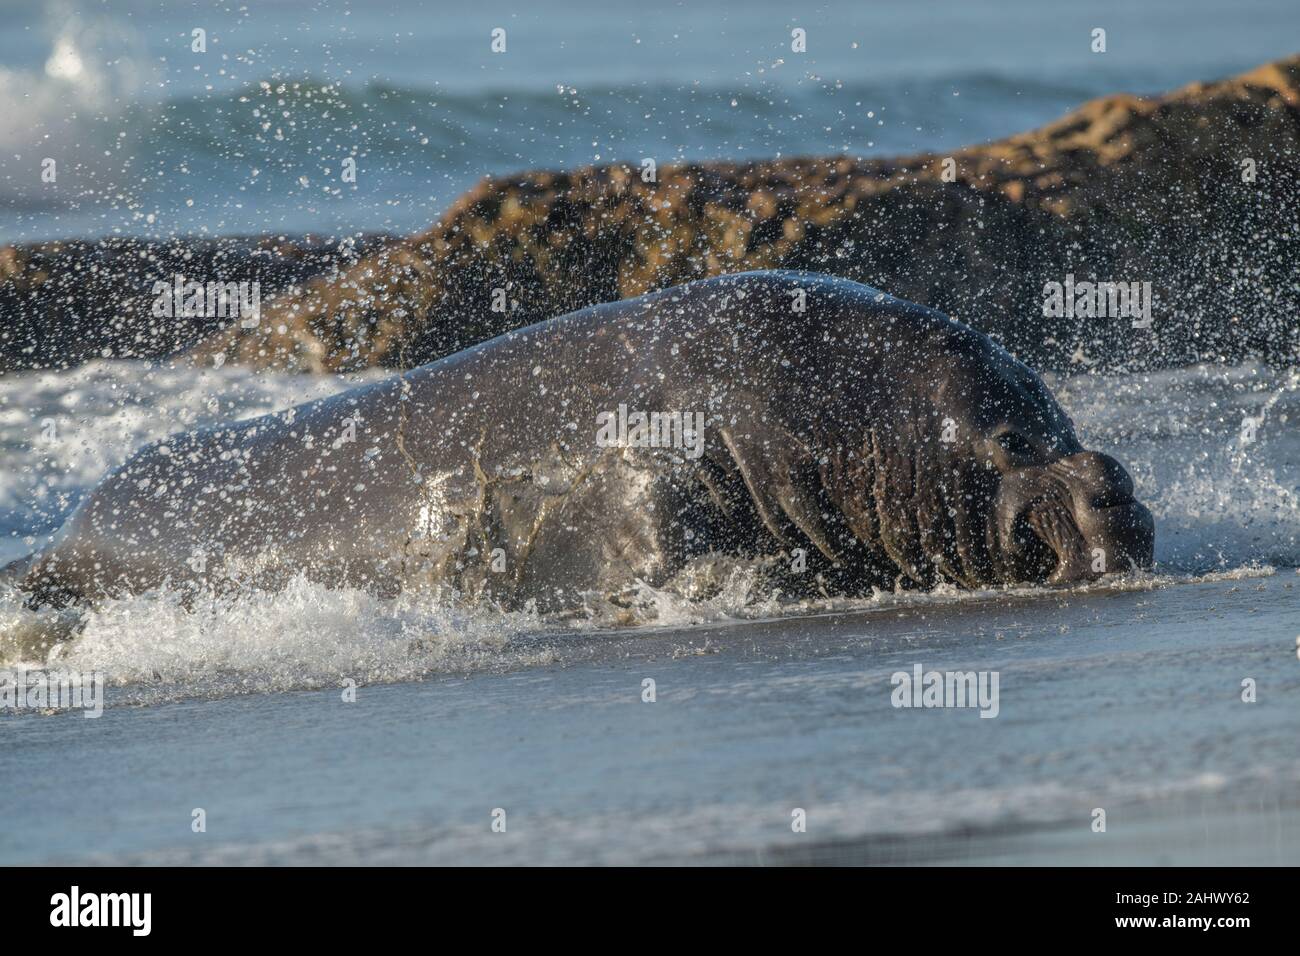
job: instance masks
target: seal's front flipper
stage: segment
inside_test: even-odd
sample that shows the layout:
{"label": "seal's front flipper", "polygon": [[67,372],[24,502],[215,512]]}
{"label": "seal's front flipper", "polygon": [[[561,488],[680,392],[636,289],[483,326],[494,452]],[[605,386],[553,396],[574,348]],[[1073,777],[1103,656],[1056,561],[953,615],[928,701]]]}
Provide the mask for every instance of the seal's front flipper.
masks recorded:
{"label": "seal's front flipper", "polygon": [[826,558],[835,561],[840,557],[833,543],[837,536],[827,521],[826,512],[819,499],[817,466],[810,453],[789,433],[770,428],[764,431],[722,428],[721,437],[743,479],[764,524],[779,543],[788,547],[798,542],[793,530],[798,529]]}
{"label": "seal's front flipper", "polygon": [[86,620],[83,612],[75,608],[35,610],[33,595],[23,587],[29,573],[39,556],[38,552],[0,567],[0,664],[22,662],[44,662],[53,648],[76,638],[84,628]]}

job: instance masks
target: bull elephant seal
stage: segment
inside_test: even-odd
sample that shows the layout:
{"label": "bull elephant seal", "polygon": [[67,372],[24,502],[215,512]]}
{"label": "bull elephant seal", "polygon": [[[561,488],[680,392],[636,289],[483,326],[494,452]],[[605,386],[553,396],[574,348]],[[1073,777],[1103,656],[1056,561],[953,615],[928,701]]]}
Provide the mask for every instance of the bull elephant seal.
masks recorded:
{"label": "bull elephant seal", "polygon": [[790,582],[809,581],[841,593],[880,587],[1080,582],[1152,562],[1153,523],[1119,462],[1081,447],[1070,421],[1036,374],[977,331],[938,313],[853,282],[800,272],[754,272],[704,280],[544,321],[386,380],[264,417],[172,436],[140,450],[89,494],[46,550],[27,560],[20,579],[30,606],[65,607],[164,586],[186,589],[280,586],[298,572],[328,585],[363,587],[388,596],[413,587],[449,588],[462,597],[570,609],[592,593],[614,595],[640,582],[662,587],[687,569],[719,556],[770,560]]}

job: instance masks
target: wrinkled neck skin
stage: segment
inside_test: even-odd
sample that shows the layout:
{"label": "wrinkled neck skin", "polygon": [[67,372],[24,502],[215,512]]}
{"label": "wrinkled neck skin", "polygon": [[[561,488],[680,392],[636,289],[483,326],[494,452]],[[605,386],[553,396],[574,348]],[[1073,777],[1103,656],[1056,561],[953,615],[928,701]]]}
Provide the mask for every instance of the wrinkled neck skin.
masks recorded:
{"label": "wrinkled neck skin", "polygon": [[985,470],[946,454],[944,449],[886,429],[868,431],[846,462],[837,461],[827,477],[828,485],[836,490],[833,498],[856,539],[872,554],[887,585],[928,588],[944,581],[971,588],[1016,580],[1015,572],[1000,558],[997,522],[992,520],[999,479]]}
{"label": "wrinkled neck skin", "polygon": [[[1082,448],[1069,419],[1037,375],[986,337],[938,313],[860,287],[821,286],[795,274],[782,274],[790,284],[811,285],[816,318],[785,325],[794,332],[771,331],[773,362],[761,387],[773,398],[766,406],[811,461],[818,486],[813,496],[775,492],[784,514],[833,562],[860,566],[865,579],[929,588],[940,582],[972,587],[1030,582],[1066,584],[1152,565],[1153,527],[1150,512],[1133,498],[1133,483],[1117,460]],[[766,290],[752,300],[768,315],[788,290]],[[761,501],[764,489],[750,488]]]}
{"label": "wrinkled neck skin", "polygon": [[1098,579],[1104,573],[1151,566],[1154,527],[1149,512],[1133,498],[1133,483],[1117,460],[1082,448],[1070,421],[1035,374],[986,340],[960,333],[939,333],[917,351],[949,372],[931,387],[913,380],[912,402],[899,404],[899,414],[881,416],[893,427],[871,430],[860,443],[867,474],[842,504],[861,539],[889,557],[907,583],[928,588],[941,581],[969,587],[1026,583],[1065,584]]}

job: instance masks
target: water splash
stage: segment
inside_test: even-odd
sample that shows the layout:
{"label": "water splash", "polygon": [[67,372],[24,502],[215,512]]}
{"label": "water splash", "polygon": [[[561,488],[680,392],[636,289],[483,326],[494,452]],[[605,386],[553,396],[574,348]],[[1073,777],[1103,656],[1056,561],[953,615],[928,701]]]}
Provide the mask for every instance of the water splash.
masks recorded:
{"label": "water splash", "polygon": [[[109,704],[331,686],[350,679],[360,684],[421,679],[429,674],[520,667],[553,661],[557,641],[608,628],[676,628],[815,614],[876,611],[995,598],[1042,599],[1041,588],[879,593],[860,599],[829,598],[794,600],[771,590],[760,563],[726,559],[697,562],[662,589],[642,583],[621,595],[590,595],[579,613],[550,618],[410,594],[392,602],[361,591],[332,591],[298,577],[283,591],[207,600],[187,611],[180,595],[164,591],[106,603],[87,616],[80,637],[52,652],[59,666],[106,672],[116,690]],[[1196,580],[1248,577],[1300,566],[1300,435],[1293,426],[1300,409],[1300,376],[1255,365],[1222,368],[1205,366],[1146,375],[1076,377],[1053,387],[1074,417],[1084,444],[1112,452],[1128,466],[1157,519],[1157,572],[1105,579],[1079,590],[1146,589]],[[32,550],[94,481],[139,445],[183,428],[281,409],[385,374],[340,378],[261,374],[238,368],[210,369],[200,374],[130,361],[96,363],[63,373],[23,373],[0,378],[0,450],[9,466],[0,478],[0,532],[7,536],[0,563]],[[0,595],[0,632],[31,622],[11,586]],[[1241,440],[1242,418],[1260,420],[1249,442]],[[42,421],[55,420],[54,442],[42,440]]]}

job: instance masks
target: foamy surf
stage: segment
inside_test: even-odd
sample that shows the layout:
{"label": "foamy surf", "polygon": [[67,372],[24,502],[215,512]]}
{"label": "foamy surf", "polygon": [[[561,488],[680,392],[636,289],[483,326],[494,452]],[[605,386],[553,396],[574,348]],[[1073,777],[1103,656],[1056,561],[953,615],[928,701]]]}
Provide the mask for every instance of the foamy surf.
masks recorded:
{"label": "foamy surf", "polygon": [[[255,844],[204,845],[97,859],[95,863],[143,865],[278,865],[347,863],[363,854],[374,865],[444,865],[472,859],[481,864],[509,865],[526,852],[531,863],[543,865],[735,864],[754,862],[795,862],[810,849],[798,833],[779,833],[769,822],[787,817],[790,809],[782,803],[729,802],[684,809],[671,814],[547,816],[506,849],[475,824],[433,827],[416,826],[397,831],[380,827],[351,832],[320,833]],[[967,789],[939,794],[925,788],[897,793],[856,795],[852,800],[819,803],[816,813],[817,837],[811,853],[825,856],[822,862],[853,862],[865,854],[887,852],[890,841],[963,834],[985,838],[1063,824],[1071,811],[1086,816],[1088,803],[1075,788],[1048,782],[993,789]],[[1300,779],[1300,765],[1260,772],[1233,782],[1219,774],[1200,773],[1155,784],[1113,783],[1106,788],[1105,800],[1112,808],[1136,808],[1155,803],[1208,803],[1251,787],[1292,785]],[[916,855],[925,857],[923,839]]]}
{"label": "foamy surf", "polygon": [[[45,652],[9,653],[0,662],[5,667],[101,673],[113,691],[105,706],[148,704],[185,699],[394,683],[450,674],[491,673],[556,663],[560,645],[607,633],[646,634],[858,614],[867,625],[874,614],[936,611],[997,601],[1048,613],[1059,600],[1160,589],[1196,583],[1241,582],[1277,574],[1273,567],[1253,565],[1199,575],[1133,573],[1073,587],[1048,589],[1025,586],[966,590],[944,585],[930,592],[879,591],[862,598],[784,599],[781,594],[753,589],[758,577],[736,573],[725,589],[702,601],[644,584],[630,603],[594,599],[579,613],[551,619],[529,611],[506,611],[490,606],[462,606],[453,598],[406,594],[393,601],[356,589],[330,589],[297,576],[283,591],[246,593],[191,603],[179,592],[165,590],[106,602],[72,622],[67,611],[53,619],[65,639]],[[49,629],[53,611],[31,612],[21,607],[20,596],[10,588],[0,599],[0,635],[39,623]],[[706,645],[683,644],[674,655],[709,653]]]}
{"label": "foamy surf", "polygon": [[[1219,574],[1151,589],[997,595],[883,597],[876,613],[807,615],[740,626],[552,635],[553,666],[360,687],[351,703],[335,687],[289,694],[232,693],[196,706],[120,707],[113,702],[132,688],[109,688],[105,720],[31,720],[9,728],[77,767],[91,785],[69,788],[63,775],[25,777],[12,826],[27,833],[49,814],[85,822],[0,851],[6,861],[249,864],[395,863],[974,862],[1061,851],[1063,843],[1102,862],[1150,850],[1168,858],[1285,862],[1294,858],[1297,772],[1290,690],[1295,651],[1278,633],[1294,604],[1294,575]],[[1002,674],[1000,719],[983,721],[972,709],[900,710],[891,705],[891,674],[920,662],[929,668],[992,668]],[[211,813],[208,834],[193,838],[187,826],[192,805]],[[1259,679],[1260,702],[1246,706],[1238,696],[1243,673]],[[486,821],[490,807],[507,808],[509,836],[492,832]],[[792,808],[807,810],[807,833],[791,831]],[[1099,807],[1108,813],[1108,835],[1089,828]],[[657,681],[658,704],[641,698],[647,676]],[[93,812],[120,803],[129,814]],[[150,766],[143,777],[120,768]]]}

